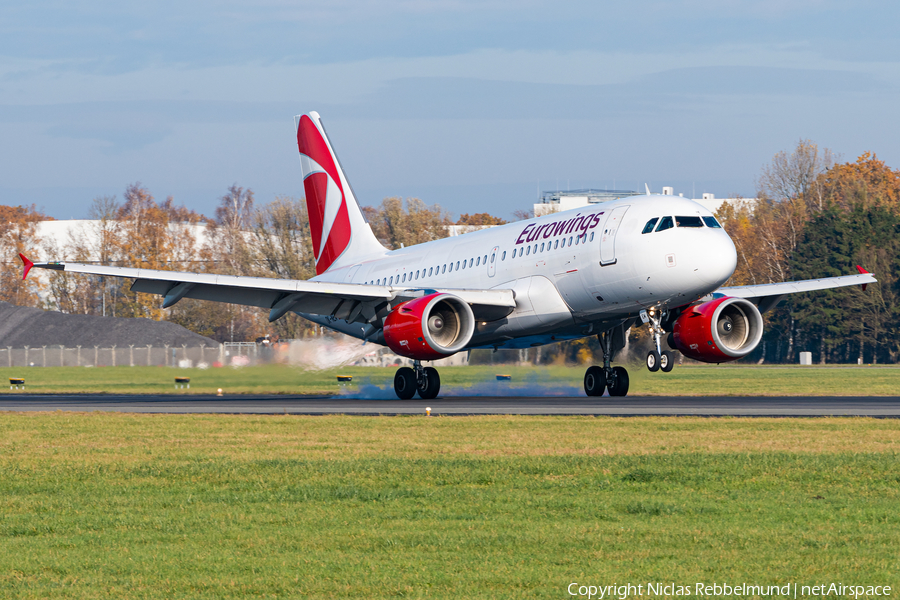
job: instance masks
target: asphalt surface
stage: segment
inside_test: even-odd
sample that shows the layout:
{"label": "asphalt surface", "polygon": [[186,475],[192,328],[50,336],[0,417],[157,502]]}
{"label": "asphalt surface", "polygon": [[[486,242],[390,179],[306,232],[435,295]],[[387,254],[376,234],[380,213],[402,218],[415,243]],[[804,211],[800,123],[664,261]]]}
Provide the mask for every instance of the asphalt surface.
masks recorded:
{"label": "asphalt surface", "polygon": [[89,395],[40,395],[11,393],[0,395],[0,411],[101,411],[146,413],[301,414],[405,415],[424,414],[429,406],[433,415],[471,415],[486,414],[519,415],[702,416],[789,417],[857,416],[900,418],[900,397],[653,397],[629,396],[624,398],[550,397],[449,397],[432,400],[360,399],[338,396],[253,396],[149,395],[141,396]]}

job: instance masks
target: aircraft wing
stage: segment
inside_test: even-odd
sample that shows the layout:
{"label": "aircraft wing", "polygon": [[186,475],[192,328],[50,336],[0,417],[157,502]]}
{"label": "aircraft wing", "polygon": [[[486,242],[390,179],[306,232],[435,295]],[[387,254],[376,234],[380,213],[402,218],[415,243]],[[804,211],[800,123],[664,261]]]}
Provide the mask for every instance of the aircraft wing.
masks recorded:
{"label": "aircraft wing", "polygon": [[32,267],[67,272],[135,279],[130,290],[164,296],[163,308],[169,308],[183,298],[191,298],[260,307],[270,310],[269,320],[274,321],[290,311],[331,317],[352,322],[364,322],[375,323],[398,303],[433,292],[445,292],[453,294],[471,305],[477,318],[481,320],[493,320],[507,315],[516,307],[515,295],[512,290],[488,289],[410,289],[387,286],[249,277],[104,266],[59,262],[33,263],[20,253],[25,266],[25,277]]}
{"label": "aircraft wing", "polygon": [[719,288],[715,293],[720,293],[732,297],[745,298],[757,304],[761,312],[765,312],[771,309],[787,294],[813,291],[857,285],[861,285],[863,290],[867,284],[877,282],[876,277],[858,265],[859,274],[853,275],[807,280],[744,286],[726,287]]}

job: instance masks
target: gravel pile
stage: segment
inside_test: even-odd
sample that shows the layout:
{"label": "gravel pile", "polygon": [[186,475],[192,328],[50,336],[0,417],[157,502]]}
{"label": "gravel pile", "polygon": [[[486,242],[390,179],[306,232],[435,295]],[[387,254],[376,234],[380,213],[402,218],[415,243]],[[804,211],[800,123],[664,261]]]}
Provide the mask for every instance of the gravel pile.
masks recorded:
{"label": "gravel pile", "polygon": [[194,333],[174,323],[140,318],[123,318],[65,314],[58,312],[18,306],[0,301],[0,348],[9,346],[14,348],[64,345],[68,347],[90,347],[97,346],[105,348],[133,345],[140,347],[151,345],[155,347],[185,345],[196,348],[202,344],[211,347],[219,345],[214,340]]}

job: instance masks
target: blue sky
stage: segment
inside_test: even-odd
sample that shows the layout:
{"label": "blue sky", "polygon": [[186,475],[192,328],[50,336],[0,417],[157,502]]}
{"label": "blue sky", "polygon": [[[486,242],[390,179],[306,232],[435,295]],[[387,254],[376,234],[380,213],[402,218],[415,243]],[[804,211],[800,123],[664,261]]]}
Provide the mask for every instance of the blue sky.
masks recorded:
{"label": "blue sky", "polygon": [[752,195],[758,170],[776,153],[807,137],[851,160],[869,149],[893,167],[900,167],[900,35],[900,4],[885,2],[694,0],[630,3],[517,1],[407,0],[300,2],[158,2],[132,8],[131,3],[87,0],[79,3],[39,2],[0,5],[0,203],[35,203],[57,218],[83,217],[95,195],[121,195],[127,184],[140,180],[159,200],[171,194],[177,202],[208,214],[232,182],[254,190],[259,202],[302,193],[292,116],[317,109],[362,204],[377,204],[385,195],[417,196],[454,213],[487,211],[507,218],[516,208],[530,208],[540,190],[592,187],[628,189],[673,185],[678,192]]}

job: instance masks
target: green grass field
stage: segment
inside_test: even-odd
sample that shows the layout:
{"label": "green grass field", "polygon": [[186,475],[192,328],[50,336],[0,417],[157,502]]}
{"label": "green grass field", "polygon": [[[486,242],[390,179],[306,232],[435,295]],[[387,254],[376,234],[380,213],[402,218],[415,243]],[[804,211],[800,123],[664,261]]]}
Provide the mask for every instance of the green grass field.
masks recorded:
{"label": "green grass field", "polygon": [[900,586],[897,568],[900,543],[900,422],[895,420],[843,419],[558,418],[530,417],[400,418],[6,413],[0,416],[0,598],[568,598],[567,585],[653,582],[778,584],[861,583]]}
{"label": "green grass field", "polygon": [[[349,367],[320,371],[308,371],[283,364],[242,368],[180,369],[160,367],[96,367],[0,368],[0,382],[6,382],[8,377],[25,377],[28,393],[95,393],[128,394],[169,393],[213,394],[221,387],[226,394],[332,394],[339,391],[336,374],[354,375],[354,381],[391,387],[395,369]],[[680,366],[670,373],[649,373],[641,364],[629,367],[631,382],[630,395],[900,395],[900,367],[876,367],[694,366]],[[550,393],[581,393],[584,367],[524,367],[503,365],[440,368],[443,390],[459,391],[478,384],[496,386],[495,374],[512,374],[511,388],[546,387]],[[174,390],[175,376],[191,377],[191,390]]]}

